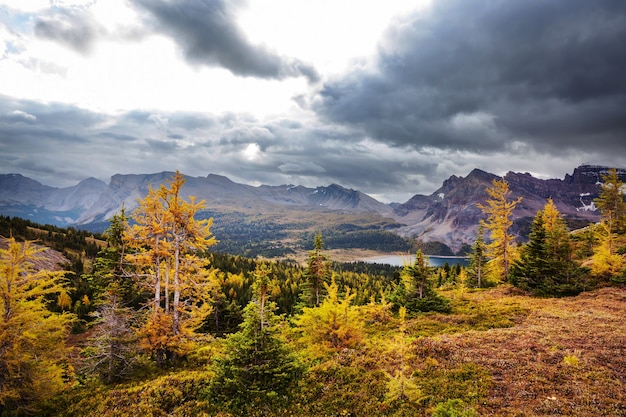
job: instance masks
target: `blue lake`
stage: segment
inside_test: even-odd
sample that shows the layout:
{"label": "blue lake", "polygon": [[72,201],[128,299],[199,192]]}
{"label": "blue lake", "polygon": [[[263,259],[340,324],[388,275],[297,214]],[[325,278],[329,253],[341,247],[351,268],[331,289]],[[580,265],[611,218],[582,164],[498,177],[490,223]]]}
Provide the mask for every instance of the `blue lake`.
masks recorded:
{"label": "blue lake", "polygon": [[[415,256],[413,255],[388,255],[384,256],[360,259],[363,261],[370,263],[388,264],[395,266],[402,266],[414,262]],[[451,266],[458,264],[462,266],[467,266],[469,263],[469,258],[453,256],[428,256],[427,254],[428,264],[432,267],[438,267],[443,266],[446,262]]]}

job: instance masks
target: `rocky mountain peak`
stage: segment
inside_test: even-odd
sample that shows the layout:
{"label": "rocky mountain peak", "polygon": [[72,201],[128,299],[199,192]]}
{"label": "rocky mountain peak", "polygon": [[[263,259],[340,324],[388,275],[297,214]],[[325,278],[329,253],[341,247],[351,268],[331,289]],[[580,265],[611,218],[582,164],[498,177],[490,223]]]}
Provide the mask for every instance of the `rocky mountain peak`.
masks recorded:
{"label": "rocky mountain peak", "polygon": [[[210,174],[205,177],[187,177],[182,190],[183,197],[196,196],[199,201],[204,200],[209,211],[217,212],[285,213],[285,210],[299,210],[299,217],[303,210],[322,210],[329,215],[334,211],[339,214],[352,213],[370,213],[383,216],[401,226],[394,230],[402,236],[429,241],[439,241],[457,250],[464,244],[472,244],[479,221],[485,217],[479,207],[488,198],[486,190],[497,176],[479,169],[474,169],[465,177],[454,175],[445,180],[440,188],[430,195],[415,195],[403,204],[386,205],[359,191],[336,184],[314,188],[290,185],[272,186],[268,185],[254,186],[237,183],[221,175]],[[62,188],[49,187],[19,174],[0,175],[0,213],[61,226],[75,225],[87,228],[95,224],[103,224],[124,205],[129,212],[137,205],[137,200],[143,198],[151,187],[156,188],[170,180],[174,172],[162,172],[151,174],[115,174],[108,184],[94,178],[89,178],[72,187]],[[592,202],[599,195],[601,178],[610,168],[593,165],[582,165],[562,179],[539,179],[528,173],[508,172],[505,176],[511,191],[511,198],[523,197],[514,214],[514,231],[523,236],[535,214],[551,198],[572,227],[585,225],[600,218]],[[619,176],[626,183],[626,169],[620,169]]]}
{"label": "rocky mountain peak", "polygon": [[[484,204],[488,197],[486,190],[497,176],[479,169],[474,169],[465,177],[452,176],[443,183],[442,187],[429,196],[415,195],[405,203],[396,206],[394,212],[398,221],[407,225],[398,231],[405,237],[416,237],[426,241],[435,240],[445,243],[452,248],[458,250],[463,243],[471,243],[475,237],[475,233],[479,220],[485,218],[477,204]],[[571,227],[579,227],[598,220],[599,216],[592,202],[599,195],[602,176],[607,174],[610,168],[590,165],[584,165],[575,169],[572,175],[566,175],[564,179],[540,179],[527,172],[521,173],[509,172],[503,177],[509,183],[510,199],[523,198],[513,214],[515,223],[512,231],[524,236],[537,211],[543,208],[549,198],[553,199],[562,215],[567,219]],[[626,170],[622,169],[617,171],[621,179],[626,182]]]}

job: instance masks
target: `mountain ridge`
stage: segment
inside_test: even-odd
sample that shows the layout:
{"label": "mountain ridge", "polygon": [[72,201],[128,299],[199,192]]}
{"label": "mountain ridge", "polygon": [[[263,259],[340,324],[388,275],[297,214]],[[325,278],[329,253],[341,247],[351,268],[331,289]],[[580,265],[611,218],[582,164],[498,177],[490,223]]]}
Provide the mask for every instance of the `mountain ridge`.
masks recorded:
{"label": "mountain ridge", "polygon": [[[385,204],[362,192],[335,184],[313,188],[299,185],[252,185],[237,183],[222,175],[209,174],[205,177],[186,176],[181,197],[188,198],[191,194],[204,201],[208,212],[219,213],[238,212],[243,218],[267,215],[276,218],[285,217],[280,222],[289,223],[286,219],[295,218],[293,229],[302,229],[302,216],[316,218],[319,223],[318,229],[343,222],[360,223],[366,216],[382,230],[390,230],[408,240],[438,241],[457,251],[474,240],[478,223],[484,216],[477,204],[487,200],[486,190],[497,175],[475,168],[465,177],[453,175],[443,181],[442,186],[430,195],[416,194],[404,203]],[[43,223],[89,229],[96,224],[103,224],[123,206],[130,212],[147,193],[150,187],[156,188],[170,180],[175,172],[164,171],[150,174],[114,174],[108,184],[94,178],[88,178],[71,187],[59,188],[48,186],[18,174],[0,174],[0,214],[20,217]],[[601,177],[608,172],[608,167],[592,165],[581,165],[560,179],[538,179],[527,173],[508,172],[503,178],[509,183],[512,198],[523,197],[514,214],[514,233],[523,236],[537,211],[543,207],[548,198],[552,198],[564,217],[573,225],[582,225],[597,221],[599,216],[592,202],[599,194]],[[619,169],[619,177],[626,182],[626,169]],[[347,220],[341,216],[354,216]]]}

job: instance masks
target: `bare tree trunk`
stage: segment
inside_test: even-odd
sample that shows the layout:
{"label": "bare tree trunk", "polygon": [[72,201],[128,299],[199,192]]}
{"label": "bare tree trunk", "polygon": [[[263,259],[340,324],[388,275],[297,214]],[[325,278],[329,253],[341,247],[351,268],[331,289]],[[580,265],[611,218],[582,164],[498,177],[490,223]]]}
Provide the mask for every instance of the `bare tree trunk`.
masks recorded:
{"label": "bare tree trunk", "polygon": [[174,288],[173,311],[173,330],[174,334],[180,334],[180,314],[179,310],[180,298],[180,237],[176,236],[175,239],[174,269]]}
{"label": "bare tree trunk", "polygon": [[160,308],[161,300],[161,287],[160,264],[160,256],[158,255],[159,245],[159,239],[160,238],[156,237],[155,246],[156,257],[155,264],[155,271],[154,304],[154,313],[158,312]]}
{"label": "bare tree trunk", "polygon": [[164,289],[165,295],[164,293],[165,301],[165,310],[168,314],[170,310],[170,300],[169,289],[170,275],[169,277],[170,270],[169,266],[166,261],[165,266],[165,278]]}

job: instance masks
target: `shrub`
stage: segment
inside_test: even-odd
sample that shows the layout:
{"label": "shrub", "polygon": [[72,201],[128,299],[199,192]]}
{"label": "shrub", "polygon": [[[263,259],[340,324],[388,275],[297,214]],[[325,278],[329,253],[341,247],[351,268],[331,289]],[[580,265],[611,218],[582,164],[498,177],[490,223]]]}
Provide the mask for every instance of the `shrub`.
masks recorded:
{"label": "shrub", "polygon": [[444,403],[440,403],[436,406],[434,411],[431,417],[478,417],[478,413],[472,408],[465,405],[464,402],[458,399],[452,399],[454,400],[449,400]]}

